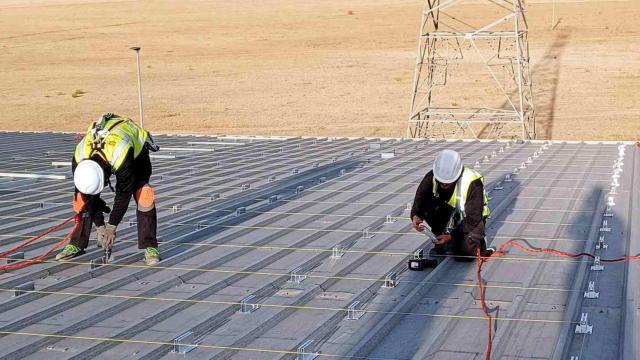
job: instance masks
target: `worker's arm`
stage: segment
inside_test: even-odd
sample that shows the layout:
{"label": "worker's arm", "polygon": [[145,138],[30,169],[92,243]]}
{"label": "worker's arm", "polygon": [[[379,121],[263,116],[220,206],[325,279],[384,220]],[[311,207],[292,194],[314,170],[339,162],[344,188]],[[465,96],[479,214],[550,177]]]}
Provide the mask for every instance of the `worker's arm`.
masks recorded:
{"label": "worker's arm", "polygon": [[433,185],[433,174],[431,170],[423,178],[416,191],[410,215],[413,226],[415,230],[420,231],[419,224],[428,217],[428,208],[433,208],[434,198],[432,187]]}
{"label": "worker's arm", "polygon": [[463,233],[466,239],[474,242],[479,243],[484,236],[484,228],[483,215],[484,204],[483,200],[484,188],[481,180],[477,179],[470,184],[470,185],[465,204],[465,216],[463,220]]}
{"label": "worker's arm", "polygon": [[108,221],[111,225],[116,226],[121,222],[128,208],[134,189],[135,183],[134,169],[133,148],[130,148],[123,163],[115,173],[116,179],[115,194],[113,207]]}

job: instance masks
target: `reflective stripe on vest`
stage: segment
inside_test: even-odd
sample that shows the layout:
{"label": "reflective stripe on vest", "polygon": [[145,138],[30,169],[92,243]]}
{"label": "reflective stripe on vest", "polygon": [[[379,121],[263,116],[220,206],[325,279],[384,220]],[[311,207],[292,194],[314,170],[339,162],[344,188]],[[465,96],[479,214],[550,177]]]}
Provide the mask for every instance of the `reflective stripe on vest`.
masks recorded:
{"label": "reflective stripe on vest", "polygon": [[[125,159],[129,149],[133,147],[133,155],[135,159],[143,149],[146,142],[149,138],[149,133],[140,127],[131,120],[122,118],[117,115],[106,121],[104,128],[109,130],[102,142],[103,146],[100,152],[92,148],[94,123],[89,127],[85,136],[80,143],[76,146],[75,159],[78,163],[84,159],[88,159],[96,152],[102,156],[111,166],[114,172],[119,170]],[[111,129],[108,128],[118,121],[122,121]]]}
{"label": "reflective stripe on vest", "polygon": [[[465,205],[469,188],[472,182],[478,179],[484,184],[484,179],[482,175],[471,169],[465,167],[461,176],[457,183],[452,195],[448,202],[449,205],[459,210],[464,218],[465,215]],[[490,210],[488,206],[488,199],[483,185],[483,210],[482,217],[488,217],[490,213]],[[433,181],[433,193],[437,195],[437,182],[434,176]],[[464,201],[458,201],[458,199],[464,199]]]}

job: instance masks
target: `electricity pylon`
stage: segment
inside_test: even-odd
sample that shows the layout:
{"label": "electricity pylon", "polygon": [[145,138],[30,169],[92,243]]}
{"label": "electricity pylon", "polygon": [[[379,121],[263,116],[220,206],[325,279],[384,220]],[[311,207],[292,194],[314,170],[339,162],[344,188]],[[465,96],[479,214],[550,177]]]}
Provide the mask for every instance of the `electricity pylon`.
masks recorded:
{"label": "electricity pylon", "polygon": [[535,116],[529,60],[528,33],[524,0],[426,0],[422,14],[408,128],[408,135],[413,138],[488,138],[493,139],[506,138],[535,139]]}

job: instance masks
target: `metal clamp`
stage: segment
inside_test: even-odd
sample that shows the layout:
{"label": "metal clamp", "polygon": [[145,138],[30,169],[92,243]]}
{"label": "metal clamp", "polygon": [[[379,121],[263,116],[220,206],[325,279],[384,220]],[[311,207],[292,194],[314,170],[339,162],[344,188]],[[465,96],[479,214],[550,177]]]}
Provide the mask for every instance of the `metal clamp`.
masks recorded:
{"label": "metal clamp", "polygon": [[297,267],[290,271],[290,282],[295,284],[299,284],[303,282],[307,277],[302,268],[303,267]]}
{"label": "metal clamp", "polygon": [[332,248],[332,252],[331,259],[337,260],[341,259],[344,254],[345,253],[343,248],[340,246],[335,246]]}
{"label": "metal clamp", "polygon": [[174,353],[186,354],[197,347],[194,340],[194,335],[192,331],[188,331],[179,335],[173,339],[173,346],[171,352]]}
{"label": "metal clamp", "polygon": [[362,238],[367,239],[373,238],[375,234],[376,233],[371,232],[369,227],[365,227],[367,228],[364,228],[362,234]]}
{"label": "metal clamp", "polygon": [[384,281],[383,287],[386,288],[393,288],[397,286],[397,273],[395,272],[390,272],[386,274]]}
{"label": "metal clamp", "polygon": [[589,281],[588,287],[588,291],[584,292],[584,298],[595,299],[599,298],[599,292],[596,292],[595,289],[595,282],[593,281]]}
{"label": "metal clamp", "polygon": [[346,319],[349,320],[357,320],[361,318],[364,315],[365,311],[363,310],[363,306],[360,305],[360,301],[356,301],[354,302],[348,306],[347,315]]}
{"label": "metal clamp", "polygon": [[588,314],[586,313],[582,313],[580,322],[575,328],[575,333],[578,334],[592,334],[593,329],[593,325],[588,325]]}
{"label": "metal clamp", "polygon": [[259,309],[260,305],[255,301],[252,301],[257,297],[254,295],[249,295],[242,299],[240,303],[240,313],[251,313]]}
{"label": "metal clamp", "polygon": [[602,265],[600,260],[600,256],[595,256],[594,262],[593,265],[591,265],[590,269],[593,271],[600,271],[604,270],[604,266]]}
{"label": "metal clamp", "polygon": [[318,357],[319,354],[317,352],[315,353],[309,352],[306,350],[312,346],[313,340],[307,340],[301,345],[297,348],[297,353],[296,360],[312,360]]}

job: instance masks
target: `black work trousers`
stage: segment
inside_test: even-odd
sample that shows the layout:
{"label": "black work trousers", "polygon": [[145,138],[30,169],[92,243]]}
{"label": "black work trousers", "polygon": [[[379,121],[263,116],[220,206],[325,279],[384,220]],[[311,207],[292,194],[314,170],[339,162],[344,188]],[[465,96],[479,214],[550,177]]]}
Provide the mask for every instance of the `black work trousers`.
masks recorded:
{"label": "black work trousers", "polygon": [[482,227],[482,231],[475,231],[465,235],[463,231],[463,226],[461,223],[452,233],[452,243],[453,255],[457,256],[456,260],[463,261],[473,261],[477,255],[478,249],[482,254],[486,249],[486,243],[484,235],[484,228],[486,223],[486,219],[484,219],[477,225]]}

